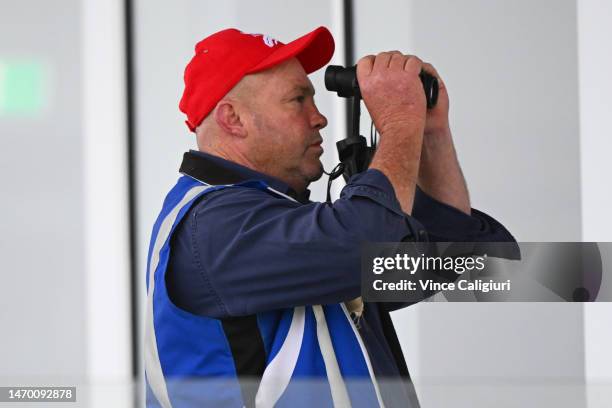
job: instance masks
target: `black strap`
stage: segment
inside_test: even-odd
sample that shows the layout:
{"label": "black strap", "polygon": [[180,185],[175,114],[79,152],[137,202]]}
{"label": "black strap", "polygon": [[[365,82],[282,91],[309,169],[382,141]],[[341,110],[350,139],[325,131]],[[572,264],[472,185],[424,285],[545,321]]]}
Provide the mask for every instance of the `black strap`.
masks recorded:
{"label": "black strap", "polygon": [[331,203],[331,187],[332,181],[342,175],[345,169],[345,165],[342,163],[338,163],[332,170],[330,173],[325,172],[325,170],[322,171],[329,176],[328,180],[326,201],[327,203]]}

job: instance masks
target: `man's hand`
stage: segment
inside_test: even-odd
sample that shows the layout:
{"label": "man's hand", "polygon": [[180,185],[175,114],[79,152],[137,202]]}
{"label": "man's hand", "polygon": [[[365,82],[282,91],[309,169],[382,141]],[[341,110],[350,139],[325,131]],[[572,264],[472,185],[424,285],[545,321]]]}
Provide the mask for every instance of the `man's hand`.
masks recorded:
{"label": "man's hand", "polygon": [[411,214],[419,166],[426,113],[426,101],[424,91],[419,76],[422,66],[422,61],[415,57],[404,55],[397,51],[380,53],[375,57],[370,55],[360,59],[357,65],[357,77],[364,102],[381,136],[381,140],[371,164],[370,169],[377,169],[385,174],[392,184],[403,211]]}
{"label": "man's hand", "polygon": [[439,87],[438,99],[436,105],[432,108],[427,110],[425,130],[425,135],[438,134],[449,132],[449,96],[445,84],[436,70],[430,63],[423,63],[423,70],[437,78]]}
{"label": "man's hand", "polygon": [[423,63],[423,70],[437,77],[439,85],[438,100],[436,106],[427,111],[418,179],[418,184],[422,190],[434,198],[456,208],[469,215],[471,211],[469,196],[466,183],[459,164],[453,142],[449,124],[449,98],[446,86],[437,71],[431,64]]}
{"label": "man's hand", "polygon": [[363,58],[357,63],[357,77],[361,93],[366,106],[379,132],[383,134],[400,129],[404,132],[408,129],[415,130],[415,134],[422,133],[418,131],[424,123],[426,111],[426,104],[423,87],[419,77],[422,65],[422,61],[416,57],[402,54],[396,50],[389,52],[382,52],[375,57],[370,55]]}

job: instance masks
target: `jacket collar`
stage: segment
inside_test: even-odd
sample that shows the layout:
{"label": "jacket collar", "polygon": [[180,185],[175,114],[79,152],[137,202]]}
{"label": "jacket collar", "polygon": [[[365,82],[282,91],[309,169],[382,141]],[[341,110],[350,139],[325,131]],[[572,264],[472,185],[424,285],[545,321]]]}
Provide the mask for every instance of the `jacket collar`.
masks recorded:
{"label": "jacket collar", "polygon": [[249,181],[263,181],[272,188],[293,198],[302,203],[309,203],[310,190],[306,190],[301,195],[294,191],[290,186],[274,177],[253,170],[241,165],[210,154],[193,150],[188,152],[184,153],[183,160],[180,167],[179,172],[183,174],[212,185],[234,184]]}

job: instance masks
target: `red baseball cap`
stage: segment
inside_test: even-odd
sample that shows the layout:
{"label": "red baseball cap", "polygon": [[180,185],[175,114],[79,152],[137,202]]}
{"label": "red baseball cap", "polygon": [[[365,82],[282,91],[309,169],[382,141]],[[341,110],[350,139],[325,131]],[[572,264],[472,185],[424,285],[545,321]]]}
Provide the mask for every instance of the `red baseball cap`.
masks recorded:
{"label": "red baseball cap", "polygon": [[299,60],[307,74],[316,71],[330,61],[335,47],[333,37],[327,28],[320,27],[286,45],[266,35],[245,33],[236,29],[226,29],[209,36],[195,45],[195,54],[185,69],[184,76],[185,88],[179,106],[180,110],[187,115],[186,123],[192,132],[214,108],[219,101],[246,75],[265,70],[294,57]]}

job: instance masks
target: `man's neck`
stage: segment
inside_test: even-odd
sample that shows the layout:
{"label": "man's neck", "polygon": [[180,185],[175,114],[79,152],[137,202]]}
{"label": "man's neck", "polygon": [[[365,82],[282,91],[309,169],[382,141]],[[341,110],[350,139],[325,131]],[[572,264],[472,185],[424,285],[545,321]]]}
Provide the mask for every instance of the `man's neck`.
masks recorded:
{"label": "man's neck", "polygon": [[260,168],[256,165],[243,154],[235,149],[228,150],[216,146],[214,147],[202,146],[198,149],[205,153],[217,156],[229,161],[239,164],[250,169],[267,175],[275,178],[289,185],[293,190],[299,194],[302,194],[308,187],[307,183],[297,180],[285,178]]}
{"label": "man's neck", "polygon": [[244,155],[234,149],[230,150],[225,149],[220,147],[200,147],[199,150],[205,153],[217,156],[229,161],[239,164],[243,166],[251,169],[255,171],[259,171],[253,163]]}

